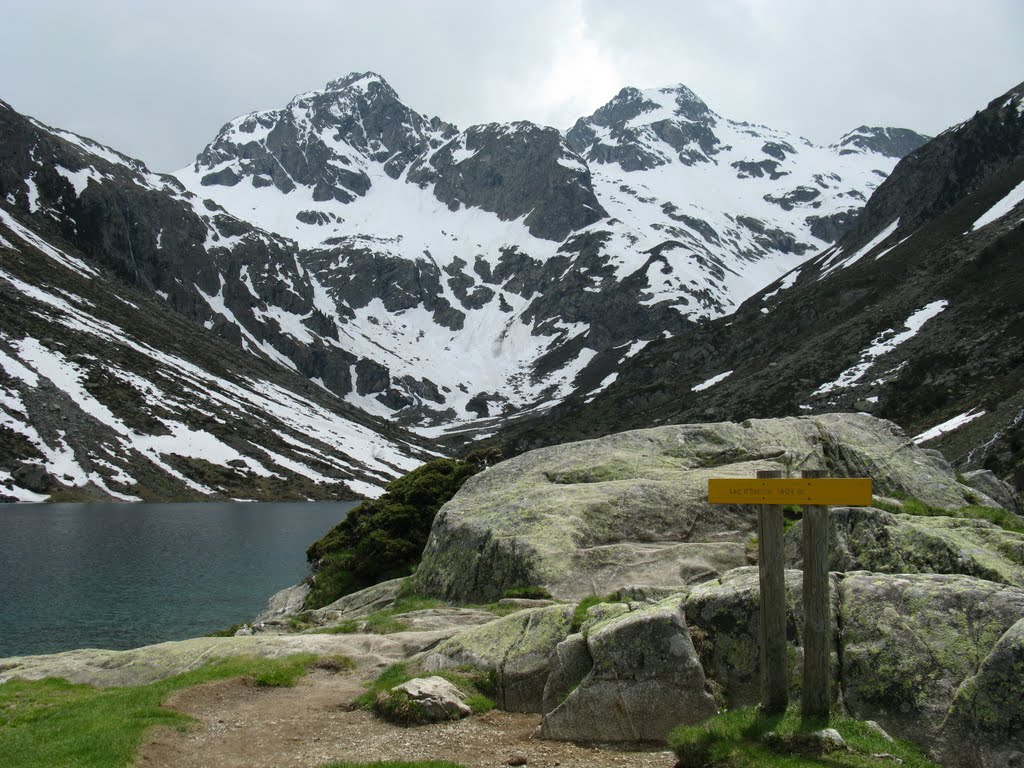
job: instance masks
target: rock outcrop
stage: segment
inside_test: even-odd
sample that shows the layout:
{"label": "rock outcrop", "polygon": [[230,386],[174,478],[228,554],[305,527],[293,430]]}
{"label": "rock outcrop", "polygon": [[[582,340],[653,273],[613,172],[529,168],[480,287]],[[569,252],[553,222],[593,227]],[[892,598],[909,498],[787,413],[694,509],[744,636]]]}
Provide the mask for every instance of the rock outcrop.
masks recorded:
{"label": "rock outcrop", "polygon": [[625,612],[614,611],[610,617],[593,623],[583,635],[574,635],[559,646],[549,692],[545,690],[545,704],[557,704],[544,717],[540,733],[543,738],[569,740],[592,739],[596,736],[603,741],[661,741],[678,725],[698,722],[716,713],[717,707],[713,698],[705,689],[705,675],[689,634],[679,600],[670,599],[648,606],[631,605]]}
{"label": "rock outcrop", "polygon": [[672,426],[621,433],[594,440],[535,450],[506,461],[469,480],[458,494],[440,510],[414,581],[418,589],[441,598],[467,602],[486,602],[501,597],[507,588],[541,584],[557,597],[568,599],[607,593],[629,584],[678,587],[711,579],[746,563],[744,545],[754,535],[755,517],[751,507],[707,504],[706,487],[710,477],[754,477],[758,470],[776,469],[788,472],[825,467],[835,477],[872,477],[876,494],[906,494],[934,506],[956,508],[966,505],[964,489],[941,461],[915,447],[894,424],[862,414],[828,414],[823,416]]}
{"label": "rock outcrop", "polygon": [[[884,573],[964,574],[995,582],[1024,587],[1024,535],[1008,531],[984,520],[936,516],[930,517],[896,514],[872,508],[832,507],[829,513],[830,537],[830,571],[865,570]],[[802,567],[802,522],[798,522],[786,533],[786,552],[791,567]]]}

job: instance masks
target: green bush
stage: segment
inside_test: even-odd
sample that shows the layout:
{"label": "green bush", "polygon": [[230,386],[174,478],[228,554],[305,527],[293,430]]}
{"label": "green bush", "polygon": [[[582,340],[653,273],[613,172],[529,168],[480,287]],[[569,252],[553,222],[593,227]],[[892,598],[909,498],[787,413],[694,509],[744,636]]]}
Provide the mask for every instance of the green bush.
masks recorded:
{"label": "green bush", "polygon": [[315,570],[305,608],[323,607],[343,596],[383,581],[411,574],[419,561],[435,516],[442,505],[452,498],[466,480],[484,466],[482,462],[439,459],[422,466],[389,484],[384,495],[378,499],[365,501],[351,511],[345,519],[307,549],[307,557]]}

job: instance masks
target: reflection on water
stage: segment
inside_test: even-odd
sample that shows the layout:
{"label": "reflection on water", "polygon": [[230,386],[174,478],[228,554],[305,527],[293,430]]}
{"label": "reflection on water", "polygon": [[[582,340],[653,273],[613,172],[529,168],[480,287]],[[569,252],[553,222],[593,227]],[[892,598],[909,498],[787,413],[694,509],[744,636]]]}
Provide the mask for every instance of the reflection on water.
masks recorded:
{"label": "reflection on water", "polygon": [[167,640],[199,636],[253,618],[273,592],[300,581],[308,573],[304,549],[344,517],[355,503],[217,503],[185,504],[86,504],[0,505],[0,657],[90,647],[122,649]]}

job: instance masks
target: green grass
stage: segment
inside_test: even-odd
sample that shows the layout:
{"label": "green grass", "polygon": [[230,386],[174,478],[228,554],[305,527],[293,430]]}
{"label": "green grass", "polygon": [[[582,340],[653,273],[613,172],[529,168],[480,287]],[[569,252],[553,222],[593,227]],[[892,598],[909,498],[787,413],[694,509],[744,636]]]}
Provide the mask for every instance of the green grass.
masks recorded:
{"label": "green grass", "polygon": [[28,682],[16,680],[0,685],[0,764],[14,768],[115,768],[129,765],[146,729],[158,725],[183,729],[193,722],[191,718],[160,706],[173,691],[210,681],[236,677],[248,677],[256,686],[291,686],[319,660],[315,654],[299,654],[275,660],[246,657],[231,657],[174,677],[144,686],[99,689],[55,679]]}
{"label": "green grass", "polygon": [[585,598],[579,602],[574,610],[572,622],[570,630],[570,634],[579,632],[586,621],[588,617],[588,610],[593,606],[605,603],[610,603],[623,602],[617,592],[603,597],[599,596],[590,596]]}
{"label": "green grass", "polygon": [[872,505],[877,508],[893,513],[901,513],[918,516],[944,516],[957,518],[986,520],[1011,532],[1024,533],[1024,525],[1017,516],[1003,509],[972,505],[959,509],[947,509],[928,505],[913,497],[896,495],[900,504],[894,504],[874,498]]}
{"label": "green grass", "polygon": [[424,673],[415,670],[404,662],[387,667],[376,679],[367,684],[367,690],[356,699],[357,706],[374,712],[385,719],[405,725],[412,725],[424,722],[421,711],[416,703],[411,701],[404,694],[391,692],[392,688],[411,679],[424,676],[440,676],[452,683],[465,694],[465,702],[476,715],[489,711],[495,707],[494,697],[497,692],[497,675],[493,672],[487,672],[467,666]]}
{"label": "green grass", "polygon": [[523,586],[507,589],[502,596],[507,599],[551,599],[552,595],[546,588],[538,586]]}
{"label": "green grass", "polygon": [[[897,763],[873,758],[877,754],[890,754],[901,760],[904,768],[938,768],[917,746],[903,741],[890,742],[861,721],[835,716],[826,721],[804,722],[794,708],[779,716],[760,716],[755,708],[744,708],[724,712],[698,725],[677,727],[669,736],[669,746],[678,758],[678,768],[808,768],[815,766],[828,766],[832,768],[862,768]],[[835,728],[842,736],[848,748],[817,755],[802,735],[825,727]]]}

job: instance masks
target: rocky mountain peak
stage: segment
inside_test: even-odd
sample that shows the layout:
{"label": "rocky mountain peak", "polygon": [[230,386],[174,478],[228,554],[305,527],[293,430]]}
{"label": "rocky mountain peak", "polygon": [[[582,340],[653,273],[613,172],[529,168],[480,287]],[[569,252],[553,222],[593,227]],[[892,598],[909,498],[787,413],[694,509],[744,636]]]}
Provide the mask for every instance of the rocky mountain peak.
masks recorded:
{"label": "rocky mountain peak", "polygon": [[325,90],[329,92],[343,90],[354,87],[366,91],[372,88],[383,88],[394,93],[394,91],[383,76],[371,71],[353,72],[340,78],[330,81],[327,85]]}
{"label": "rocky mountain peak", "polygon": [[873,153],[894,158],[902,158],[927,142],[930,138],[909,129],[901,128],[870,126],[862,125],[843,135],[839,141],[830,147],[841,155],[859,153]]}

